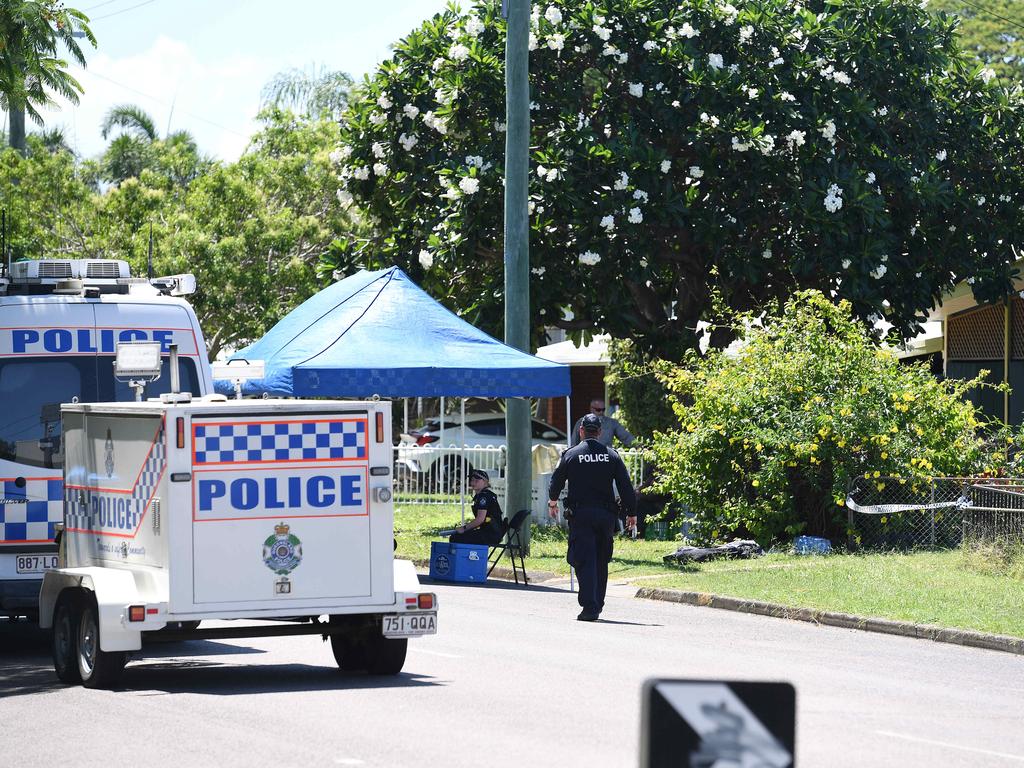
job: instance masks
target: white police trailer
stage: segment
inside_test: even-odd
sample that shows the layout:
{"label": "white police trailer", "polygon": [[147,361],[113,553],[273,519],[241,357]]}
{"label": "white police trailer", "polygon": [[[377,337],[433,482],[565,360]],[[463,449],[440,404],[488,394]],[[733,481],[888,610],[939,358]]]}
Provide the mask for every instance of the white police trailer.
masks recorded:
{"label": "white police trailer", "polygon": [[[212,391],[212,380],[204,342],[194,310],[180,297],[194,291],[195,282],[191,274],[149,279],[131,277],[127,261],[74,259],[42,259],[17,262],[0,275],[0,396],[5,407],[0,412],[0,616],[36,616],[42,573],[58,561],[54,533],[63,513],[62,466],[66,452],[61,432],[60,404],[75,401],[107,401],[135,399],[128,385],[115,381],[112,367],[117,343],[128,341],[159,341],[165,354],[174,343],[180,352],[179,371],[183,387],[199,397]],[[158,395],[170,385],[166,375],[148,391]]]}
{"label": "white police trailer", "polygon": [[[390,402],[255,400],[188,401],[187,396],[166,394],[161,398],[138,403],[72,404],[63,406],[66,508],[61,567],[46,572],[40,598],[40,625],[53,627],[54,664],[60,680],[105,688],[119,681],[128,653],[162,637],[223,638],[308,634],[330,636],[334,656],[341,669],[396,675],[404,664],[408,637],[436,633],[436,597],[422,592],[411,562],[394,560]],[[200,621],[203,628],[167,633],[166,628]]]}

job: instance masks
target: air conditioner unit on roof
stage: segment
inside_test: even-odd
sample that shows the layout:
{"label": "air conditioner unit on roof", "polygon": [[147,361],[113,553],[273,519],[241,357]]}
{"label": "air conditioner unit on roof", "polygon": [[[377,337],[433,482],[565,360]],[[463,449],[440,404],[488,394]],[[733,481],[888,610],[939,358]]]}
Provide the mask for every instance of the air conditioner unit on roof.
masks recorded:
{"label": "air conditioner unit on roof", "polygon": [[11,280],[15,283],[49,283],[62,280],[77,279],[87,284],[113,284],[117,279],[131,277],[128,262],[121,260],[53,259],[21,260],[11,265]]}

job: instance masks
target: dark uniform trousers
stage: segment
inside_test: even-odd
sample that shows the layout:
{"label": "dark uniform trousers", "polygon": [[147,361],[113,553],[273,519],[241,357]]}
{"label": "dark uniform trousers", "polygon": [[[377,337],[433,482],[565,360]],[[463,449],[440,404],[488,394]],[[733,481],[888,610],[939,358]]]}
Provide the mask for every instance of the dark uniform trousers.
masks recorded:
{"label": "dark uniform trousers", "polygon": [[616,515],[607,509],[591,507],[573,510],[569,525],[568,561],[575,569],[579,584],[578,602],[585,611],[599,613],[604,606],[608,575],[608,567],[613,551],[613,538],[616,527]]}
{"label": "dark uniform trousers", "polygon": [[488,524],[460,533],[452,533],[449,538],[450,543],[457,543],[495,546],[500,543],[503,537],[503,534],[499,527]]}

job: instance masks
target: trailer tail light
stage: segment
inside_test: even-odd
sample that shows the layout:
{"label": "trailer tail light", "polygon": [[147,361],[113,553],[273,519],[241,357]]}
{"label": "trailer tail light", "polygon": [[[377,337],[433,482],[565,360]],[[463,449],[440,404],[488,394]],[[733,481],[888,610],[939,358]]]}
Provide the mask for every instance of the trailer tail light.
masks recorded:
{"label": "trailer tail light", "polygon": [[176,417],[176,445],[179,450],[185,447],[185,426],[183,417]]}
{"label": "trailer tail light", "polygon": [[438,436],[427,434],[421,434],[416,437],[416,446],[423,446],[438,441]]}
{"label": "trailer tail light", "polygon": [[384,416],[383,412],[379,411],[376,414],[376,442],[380,443],[384,441]]}
{"label": "trailer tail light", "polygon": [[145,620],[146,608],[144,605],[133,605],[129,607],[128,617],[130,622],[141,622]]}
{"label": "trailer tail light", "polygon": [[434,605],[434,594],[430,593],[418,594],[418,605],[419,609],[426,610],[433,609]]}

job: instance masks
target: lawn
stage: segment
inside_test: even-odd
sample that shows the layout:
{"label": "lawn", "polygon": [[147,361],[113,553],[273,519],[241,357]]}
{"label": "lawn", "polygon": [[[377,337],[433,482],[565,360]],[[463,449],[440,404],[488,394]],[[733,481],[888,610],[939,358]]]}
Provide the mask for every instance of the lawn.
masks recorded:
{"label": "lawn", "polygon": [[[681,569],[664,565],[662,557],[676,548],[676,542],[617,539],[609,574],[618,579],[635,579],[638,585],[704,592],[809,608],[984,631],[1024,637],[1024,580],[1020,571],[994,569],[959,550],[902,554],[839,555],[802,557],[774,553],[755,560],[710,562]],[[441,539],[436,532],[460,523],[459,506],[396,505],[397,556],[426,562],[429,558],[430,542]],[[526,562],[528,571],[567,574],[565,533],[556,528],[533,528],[530,555]]]}

